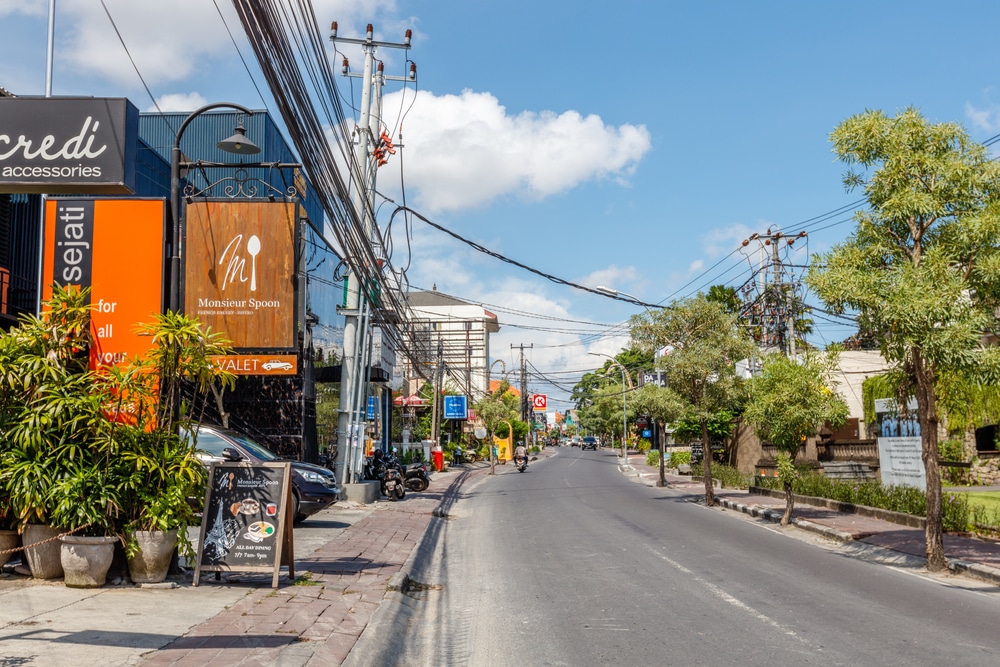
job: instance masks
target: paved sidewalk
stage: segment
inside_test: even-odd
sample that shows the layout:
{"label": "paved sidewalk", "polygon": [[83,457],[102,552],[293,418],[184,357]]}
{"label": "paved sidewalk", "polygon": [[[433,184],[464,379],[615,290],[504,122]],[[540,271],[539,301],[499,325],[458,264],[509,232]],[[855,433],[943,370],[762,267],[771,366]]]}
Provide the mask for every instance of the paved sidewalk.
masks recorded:
{"label": "paved sidewalk", "polygon": [[[0,665],[148,665],[198,666],[257,665],[308,666],[368,663],[365,645],[384,643],[393,631],[385,621],[407,583],[407,566],[436,517],[446,516],[462,485],[489,472],[489,463],[477,463],[434,474],[427,493],[410,493],[400,502],[351,507],[339,505],[296,528],[296,583],[283,577],[278,589],[270,589],[271,574],[231,573],[216,582],[214,573],[204,573],[199,587],[192,587],[190,574],[167,583],[173,588],[145,588],[123,585],[92,589],[69,589],[60,582],[44,582],[8,575],[0,576]],[[795,525],[837,540],[889,549],[920,562],[924,552],[923,530],[796,503]],[[948,534],[944,545],[953,570],[1000,584],[1000,544]],[[774,521],[779,520],[784,500],[728,489],[715,490],[722,506]],[[643,457],[632,453],[622,470],[640,483],[654,486],[659,470],[645,465]],[[666,478],[670,488],[690,494],[692,501],[703,495],[704,484],[672,473]],[[549,448],[539,458],[555,453]]]}
{"label": "paved sidewalk", "polygon": [[[925,534],[923,528],[913,528],[883,520],[795,502],[792,521],[798,527],[838,541],[862,543],[894,551],[922,565],[926,565],[926,547]],[[944,538],[945,554],[952,572],[1000,584],[1000,543],[969,536],[946,534]],[[773,522],[779,522],[785,507],[785,499],[753,494],[745,490],[716,488],[715,494],[720,506]],[[627,465],[622,466],[624,472],[644,484],[654,487],[659,480],[659,469],[645,464],[645,457],[636,453],[629,453]],[[693,498],[704,497],[704,481],[692,481],[691,477],[668,473],[665,480],[670,488],[690,492]]]}
{"label": "paved sidewalk", "polygon": [[[402,502],[381,501],[369,506],[336,506],[296,528],[294,583],[284,574],[277,589],[271,589],[271,574],[227,573],[217,582],[214,572],[203,573],[198,587],[191,586],[191,574],[175,578],[158,588],[111,584],[99,589],[70,589],[59,580],[48,582],[7,574],[0,578],[0,665],[184,665],[339,665],[346,659],[387,594],[391,582],[418,545],[431,521],[454,501],[458,488],[469,476],[488,472],[488,465],[478,464],[433,474],[430,488],[424,493],[408,493]],[[310,537],[300,545],[299,531]]]}

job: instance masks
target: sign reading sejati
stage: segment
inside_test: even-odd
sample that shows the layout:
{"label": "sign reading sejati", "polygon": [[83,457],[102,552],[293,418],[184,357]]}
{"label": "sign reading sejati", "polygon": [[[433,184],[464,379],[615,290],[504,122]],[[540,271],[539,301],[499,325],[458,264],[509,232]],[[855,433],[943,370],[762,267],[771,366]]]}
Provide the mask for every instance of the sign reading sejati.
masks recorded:
{"label": "sign reading sejati", "polygon": [[125,98],[6,98],[0,98],[0,192],[99,194],[128,194],[134,192],[135,161],[138,145],[138,110]]}
{"label": "sign reading sejati", "polygon": [[152,337],[138,335],[136,324],[153,322],[161,309],[163,277],[163,251],[162,236],[166,206],[162,199],[87,198],[51,198],[46,201],[43,259],[43,300],[51,299],[53,283],[65,287],[90,288],[91,322],[96,343],[90,349],[90,368],[122,364],[133,357],[144,355],[152,346]]}

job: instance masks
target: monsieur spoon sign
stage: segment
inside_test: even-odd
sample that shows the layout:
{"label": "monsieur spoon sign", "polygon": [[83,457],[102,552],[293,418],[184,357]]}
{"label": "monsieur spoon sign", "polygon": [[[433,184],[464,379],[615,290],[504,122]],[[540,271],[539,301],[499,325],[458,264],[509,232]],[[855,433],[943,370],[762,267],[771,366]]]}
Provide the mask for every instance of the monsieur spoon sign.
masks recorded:
{"label": "monsieur spoon sign", "polygon": [[0,99],[0,192],[96,194],[129,194],[134,192],[136,155],[138,142],[138,110],[125,98],[43,98],[16,97]]}

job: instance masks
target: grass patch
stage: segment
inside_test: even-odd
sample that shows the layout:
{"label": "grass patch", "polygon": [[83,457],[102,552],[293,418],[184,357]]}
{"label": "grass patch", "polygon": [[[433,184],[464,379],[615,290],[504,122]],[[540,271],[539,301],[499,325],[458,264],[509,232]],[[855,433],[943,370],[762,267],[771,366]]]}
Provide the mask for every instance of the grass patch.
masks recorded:
{"label": "grass patch", "polygon": [[294,586],[318,586],[322,585],[321,583],[312,579],[313,574],[308,571],[304,571],[298,576],[296,578],[293,583]]}

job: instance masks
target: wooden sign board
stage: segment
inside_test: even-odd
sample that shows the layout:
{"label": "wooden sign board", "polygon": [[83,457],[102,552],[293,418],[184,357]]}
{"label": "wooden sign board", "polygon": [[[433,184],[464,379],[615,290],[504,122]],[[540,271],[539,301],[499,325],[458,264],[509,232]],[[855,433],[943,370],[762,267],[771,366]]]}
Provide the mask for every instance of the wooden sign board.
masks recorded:
{"label": "wooden sign board", "polygon": [[292,523],[291,463],[258,463],[212,463],[210,470],[201,526],[193,586],[197,586],[202,571],[221,571],[273,572],[272,588],[277,588],[281,565],[287,565],[290,578],[294,579]]}

